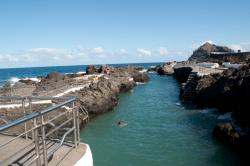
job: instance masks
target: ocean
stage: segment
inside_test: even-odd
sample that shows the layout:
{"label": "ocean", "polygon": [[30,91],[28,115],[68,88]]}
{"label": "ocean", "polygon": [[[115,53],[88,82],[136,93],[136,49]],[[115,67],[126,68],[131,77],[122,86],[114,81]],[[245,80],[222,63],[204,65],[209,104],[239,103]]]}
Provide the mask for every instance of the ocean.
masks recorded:
{"label": "ocean", "polygon": [[[171,76],[160,76],[150,73],[151,80],[147,83],[139,85],[129,92],[120,94],[119,104],[112,111],[99,116],[90,121],[81,131],[81,141],[89,144],[92,151],[95,166],[184,166],[211,166],[232,165],[230,166],[246,165],[244,161],[241,157],[226,146],[215,140],[212,135],[212,131],[215,124],[219,122],[218,115],[212,111],[206,110],[199,110],[192,108],[187,108],[182,105],[179,99],[179,83]],[[1,86],[8,81],[17,81],[24,78],[33,78],[39,76],[44,76],[53,71],[64,73],[75,73],[85,71],[86,66],[80,66],[41,67],[31,68],[5,69],[0,69],[0,74]],[[119,120],[127,123],[127,126],[119,129],[116,125]],[[146,63],[144,64],[133,64],[146,67],[154,66],[160,63]],[[125,66],[128,64],[117,64],[111,66]]]}

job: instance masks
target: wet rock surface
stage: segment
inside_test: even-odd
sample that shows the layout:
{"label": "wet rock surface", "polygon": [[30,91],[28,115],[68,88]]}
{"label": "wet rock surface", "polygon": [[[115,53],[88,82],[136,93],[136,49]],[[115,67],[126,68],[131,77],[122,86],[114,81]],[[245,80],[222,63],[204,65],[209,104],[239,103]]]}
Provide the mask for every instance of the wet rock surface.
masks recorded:
{"label": "wet rock surface", "polygon": [[214,137],[215,137],[219,140],[228,144],[232,144],[236,145],[239,140],[240,136],[239,134],[232,125],[232,124],[228,122],[226,123],[220,123],[215,126],[213,132]]}
{"label": "wet rock surface", "polygon": [[250,139],[250,132],[249,128],[241,128],[233,123],[234,122],[224,122],[216,125],[213,130],[213,136],[218,140],[227,145],[233,149],[242,153],[243,156],[248,156],[249,158]]}

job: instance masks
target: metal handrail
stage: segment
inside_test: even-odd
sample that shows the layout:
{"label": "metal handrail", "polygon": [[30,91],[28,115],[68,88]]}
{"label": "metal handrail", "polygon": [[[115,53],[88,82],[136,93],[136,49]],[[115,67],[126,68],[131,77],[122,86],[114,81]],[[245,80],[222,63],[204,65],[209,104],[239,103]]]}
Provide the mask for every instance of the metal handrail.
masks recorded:
{"label": "metal handrail", "polygon": [[[42,164],[46,166],[48,165],[48,158],[50,157],[51,153],[57,151],[63,144],[67,135],[73,132],[74,139],[72,147],[76,147],[79,145],[80,141],[79,112],[82,108],[76,103],[79,101],[77,97],[35,97],[33,96],[29,97],[24,97],[8,96],[4,97],[0,97],[0,100],[4,100],[8,99],[15,100],[19,100],[23,101],[23,104],[26,103],[24,101],[29,100],[29,108],[31,112],[32,100],[65,100],[58,104],[44,109],[40,111],[27,114],[24,115],[24,117],[15,120],[6,124],[0,125],[0,133],[9,129],[16,126],[20,125],[25,124],[25,132],[18,135],[4,143],[0,145],[0,149],[6,146],[11,142],[26,135],[25,139],[28,139],[27,134],[32,132],[32,137],[35,150],[35,156],[27,163],[31,164],[36,161],[36,164],[40,166]],[[46,137],[60,129],[71,121],[72,121],[73,126],[64,133],[59,145],[51,151],[49,153],[46,144]],[[60,117],[67,114],[65,113],[71,113],[72,117],[66,120],[58,126],[51,126],[50,130],[47,132],[45,126]],[[52,118],[45,121],[44,116],[51,112],[58,110],[67,106],[72,105],[67,111],[61,112],[56,116]],[[11,161],[8,160],[14,158],[17,153],[15,153],[9,157],[9,159],[2,161],[0,161],[0,165],[4,163],[7,164]],[[30,128],[32,129],[27,130],[26,125],[30,120],[34,126]],[[41,129],[41,136],[37,131]],[[41,161],[41,156],[43,159],[43,164]],[[40,149],[40,144],[42,145],[42,149]],[[37,121],[41,118],[41,122]],[[17,154],[20,155],[20,153]],[[41,153],[42,150],[42,155]]]}
{"label": "metal handrail", "polygon": [[1,132],[7,129],[18,125],[26,122],[31,120],[32,119],[36,118],[42,115],[50,112],[63,106],[73,102],[74,100],[75,102],[77,98],[75,97],[73,97],[68,100],[59,104],[48,108],[39,112],[35,112],[28,115],[22,118],[20,118],[14,121],[0,126],[0,132]]}

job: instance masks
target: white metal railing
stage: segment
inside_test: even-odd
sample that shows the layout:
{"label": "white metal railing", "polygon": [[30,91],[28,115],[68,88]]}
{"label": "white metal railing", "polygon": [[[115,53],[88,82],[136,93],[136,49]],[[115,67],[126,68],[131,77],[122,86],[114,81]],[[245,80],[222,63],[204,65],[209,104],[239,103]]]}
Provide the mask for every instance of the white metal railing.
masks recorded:
{"label": "white metal railing", "polygon": [[[24,165],[30,165],[34,163],[39,166],[43,165],[47,166],[49,161],[48,161],[53,155],[62,145],[67,143],[71,147],[70,150],[77,147],[80,142],[80,113],[79,111],[83,112],[85,116],[88,116],[87,111],[83,107],[79,107],[78,99],[75,97],[60,98],[48,97],[26,97],[24,98],[11,96],[13,97],[0,97],[0,100],[19,100],[22,102],[22,106],[20,110],[23,114],[23,116],[13,121],[7,121],[7,123],[0,125],[0,138],[5,137],[11,135],[11,137],[0,143],[0,165],[10,165],[10,164],[23,162],[19,158],[24,158],[30,155],[29,159],[25,160]],[[35,111],[32,110],[32,101],[41,101],[43,100],[58,100],[62,101],[59,104],[53,105],[47,108]],[[16,147],[13,149],[7,149],[11,147],[13,142],[22,140],[20,141],[27,143],[25,146],[20,148]],[[10,152],[14,152],[3,159],[1,153]],[[52,141],[53,146],[48,146],[50,145]],[[70,140],[70,143],[65,140]],[[59,121],[61,117],[63,120]],[[23,131],[20,131],[21,127]],[[59,123],[56,125],[54,124]]]}

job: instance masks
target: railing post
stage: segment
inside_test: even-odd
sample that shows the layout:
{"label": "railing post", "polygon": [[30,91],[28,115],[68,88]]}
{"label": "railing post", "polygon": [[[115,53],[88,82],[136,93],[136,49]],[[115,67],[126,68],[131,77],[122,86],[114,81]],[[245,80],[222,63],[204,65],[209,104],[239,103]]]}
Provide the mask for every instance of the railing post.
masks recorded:
{"label": "railing post", "polygon": [[[24,116],[26,116],[25,103],[25,99],[22,99],[22,107]],[[26,133],[27,131],[27,122],[24,123],[24,128],[26,135],[25,133],[25,138],[28,139],[28,133]]]}
{"label": "railing post", "polygon": [[80,142],[80,127],[79,118],[80,120],[79,113],[79,109],[80,109],[78,104],[78,107],[76,109],[76,120],[77,134],[77,142],[79,146]]}
{"label": "railing post", "polygon": [[[29,113],[33,112],[32,111],[32,100],[33,99],[29,98]],[[32,130],[32,139],[34,142],[35,137],[34,139],[34,130]],[[32,121],[34,121],[33,119]]]}
{"label": "railing post", "polygon": [[42,115],[41,118],[41,124],[42,122],[41,126],[42,140],[43,152],[43,156],[44,166],[48,166],[47,151],[46,139],[45,126],[44,119],[44,115]]}
{"label": "railing post", "polygon": [[73,102],[72,105],[72,111],[73,121],[74,135],[74,140],[75,148],[77,148],[77,133],[76,129],[77,131],[76,126],[76,119],[75,106],[75,102]]}
{"label": "railing post", "polygon": [[32,131],[34,131],[34,138],[35,150],[37,158],[36,162],[37,164],[37,166],[41,166],[40,154],[39,147],[39,142],[38,131],[36,117],[33,121],[33,127],[36,128]]}

